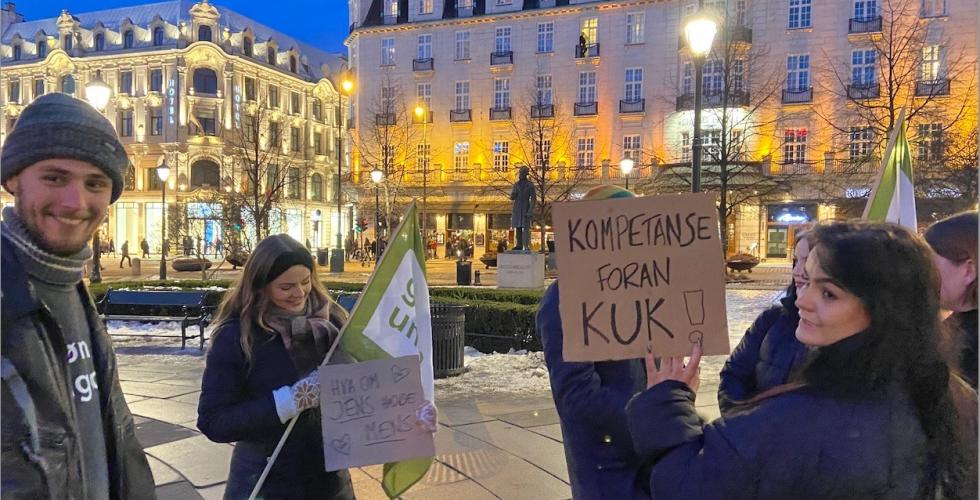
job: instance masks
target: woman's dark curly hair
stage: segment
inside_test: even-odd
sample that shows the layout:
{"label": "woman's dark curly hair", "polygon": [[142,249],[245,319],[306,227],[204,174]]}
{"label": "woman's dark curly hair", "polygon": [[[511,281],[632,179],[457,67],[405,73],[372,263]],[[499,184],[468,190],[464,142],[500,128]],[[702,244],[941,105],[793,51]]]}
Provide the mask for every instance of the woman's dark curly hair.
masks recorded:
{"label": "woman's dark curly hair", "polygon": [[[949,368],[940,353],[939,277],[926,243],[908,230],[895,224],[853,221],[818,225],[809,235],[813,250],[818,254],[824,272],[860,300],[870,318],[870,327],[859,335],[857,351],[851,352],[845,370],[832,359],[822,359],[822,351],[803,372],[803,384],[857,391],[878,391],[897,385],[909,396],[927,438],[926,470],[918,498],[936,498],[936,491],[944,498],[957,498],[962,482],[963,458],[955,433],[956,412],[949,390]],[[825,349],[828,358],[835,356],[832,349]]]}

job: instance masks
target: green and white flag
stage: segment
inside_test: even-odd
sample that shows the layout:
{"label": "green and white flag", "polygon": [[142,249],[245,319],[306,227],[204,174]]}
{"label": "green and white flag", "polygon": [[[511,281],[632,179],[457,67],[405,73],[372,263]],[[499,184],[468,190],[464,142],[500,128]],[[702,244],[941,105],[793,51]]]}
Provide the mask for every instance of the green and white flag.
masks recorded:
{"label": "green and white flag", "polygon": [[[416,205],[413,203],[393,236],[353,310],[341,336],[341,349],[360,361],[419,354],[420,358],[423,391],[427,401],[434,402],[431,319],[428,290],[425,272],[424,247],[419,228]],[[429,457],[384,464],[382,486],[390,499],[402,494],[426,475],[433,459]]]}
{"label": "green and white flag", "polygon": [[893,222],[904,226],[915,232],[917,231],[917,221],[910,145],[907,139],[905,129],[905,110],[903,107],[891,137],[877,178],[864,211],[862,218],[868,220]]}

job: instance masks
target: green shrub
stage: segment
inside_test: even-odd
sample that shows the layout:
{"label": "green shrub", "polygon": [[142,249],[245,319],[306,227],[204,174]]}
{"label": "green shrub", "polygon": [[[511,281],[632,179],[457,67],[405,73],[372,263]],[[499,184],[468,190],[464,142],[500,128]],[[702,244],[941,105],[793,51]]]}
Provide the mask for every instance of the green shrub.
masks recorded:
{"label": "green shrub", "polygon": [[430,297],[443,297],[461,300],[477,300],[520,304],[525,305],[537,305],[543,295],[543,291],[539,290],[504,290],[489,288],[457,288],[438,287],[434,288],[430,288]]}

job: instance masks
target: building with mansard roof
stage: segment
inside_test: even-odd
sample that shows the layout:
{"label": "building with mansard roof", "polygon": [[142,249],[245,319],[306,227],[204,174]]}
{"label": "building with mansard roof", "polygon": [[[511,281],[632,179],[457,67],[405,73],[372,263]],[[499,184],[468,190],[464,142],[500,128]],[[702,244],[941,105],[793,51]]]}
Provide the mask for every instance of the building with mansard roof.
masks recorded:
{"label": "building with mansard roof", "polygon": [[[64,92],[83,98],[86,85],[98,76],[113,89],[104,113],[116,127],[131,159],[123,195],[111,208],[102,231],[104,241],[111,238],[117,248],[128,239],[133,255],[145,236],[154,254],[161,250],[163,222],[162,185],[154,170],[163,161],[172,169],[166,192],[171,234],[175,223],[189,238],[202,240],[205,247],[227,237],[232,219],[214,194],[238,192],[249,183],[242,166],[250,161],[242,137],[256,116],[261,157],[282,165],[282,198],[269,220],[270,232],[284,232],[316,248],[335,246],[337,231],[348,234],[355,212],[350,196],[343,196],[338,210],[337,170],[346,168],[346,103],[336,87],[347,68],[345,56],[326,52],[209,1],[174,0],[82,13],[64,10],[56,17],[25,21],[10,2],[4,7],[0,45],[2,112],[0,138],[5,137],[23,108],[44,92]],[[252,234],[248,214],[242,214],[244,236]],[[171,254],[181,246],[177,238],[171,238]],[[0,197],[5,204],[13,201],[7,192]]]}
{"label": "building with mansard roof", "polygon": [[[559,197],[564,188],[574,197],[596,183],[621,183],[648,194],[690,190],[695,69],[680,26],[697,8],[698,0],[349,0],[350,32],[346,40],[351,68],[359,77],[358,93],[353,97],[356,152],[352,168],[366,195],[374,188],[365,174],[376,167],[386,172],[385,185],[405,198],[426,198],[426,226],[441,244],[459,236],[477,244],[476,254],[495,248],[497,240],[511,238],[509,188],[520,165],[542,171]],[[796,226],[810,221],[859,215],[899,109],[907,106],[916,167],[952,162],[950,145],[977,130],[977,1],[965,0],[704,0],[705,8],[721,22],[713,51],[703,66],[704,189],[717,192],[722,181],[730,186],[725,228],[729,252],[751,252],[763,258],[789,258]],[[924,195],[952,201],[971,193],[939,182]],[[633,158],[636,166],[626,179],[618,167],[622,158]],[[976,168],[976,153],[964,160]],[[924,200],[919,214],[932,213]],[[534,246],[542,244],[535,231]]]}

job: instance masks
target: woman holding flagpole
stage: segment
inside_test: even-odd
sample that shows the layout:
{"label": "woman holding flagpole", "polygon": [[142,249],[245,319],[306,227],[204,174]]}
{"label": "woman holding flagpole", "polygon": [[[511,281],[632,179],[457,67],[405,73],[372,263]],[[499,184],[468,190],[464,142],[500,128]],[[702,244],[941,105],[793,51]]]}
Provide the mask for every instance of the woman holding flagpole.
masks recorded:
{"label": "woman holding flagpole", "polygon": [[[236,442],[224,498],[237,500],[248,498],[290,421],[296,417],[292,435],[284,444],[260,491],[260,497],[282,499],[354,499],[354,493],[348,471],[325,472],[319,406],[318,368],[336,340],[347,317],[345,310],[330,298],[317,279],[316,266],[308,250],[288,235],[282,234],[269,237],[259,243],[244,267],[239,283],[228,291],[215,317],[216,328],[207,358],[198,410],[198,427],[212,442]],[[329,362],[348,361],[343,353],[338,350]]]}

